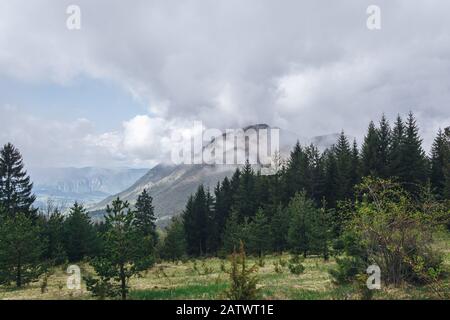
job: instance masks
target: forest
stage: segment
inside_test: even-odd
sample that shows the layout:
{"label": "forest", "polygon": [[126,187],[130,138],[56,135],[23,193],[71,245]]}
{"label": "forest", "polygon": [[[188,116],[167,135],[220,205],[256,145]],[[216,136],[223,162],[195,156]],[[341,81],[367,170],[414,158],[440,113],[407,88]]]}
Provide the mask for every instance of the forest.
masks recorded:
{"label": "forest", "polygon": [[[44,211],[34,208],[33,184],[27,174],[20,151],[10,142],[0,150],[0,292],[11,290],[17,294],[36,284],[43,295],[47,290],[57,270],[64,270],[70,265],[82,265],[82,285],[86,293],[82,298],[112,299],[155,298],[206,298],[251,299],[272,298],[268,273],[281,276],[285,272],[291,277],[304,277],[312,270],[322,270],[321,279],[334,288],[348,288],[352,299],[391,298],[367,288],[368,268],[375,265],[380,269],[382,285],[388,288],[414,287],[425,290],[424,298],[450,299],[450,128],[439,129],[428,153],[424,149],[414,114],[410,113],[403,119],[400,114],[392,125],[383,115],[377,123],[370,122],[361,146],[349,140],[343,130],[333,146],[322,152],[314,145],[304,146],[297,142],[286,159],[275,157],[272,174],[264,175],[248,163],[236,170],[232,176],[221,181],[211,190],[202,185],[187,200],[183,214],[174,217],[169,225],[162,230],[157,225],[151,196],[144,189],[134,206],[118,198],[108,205],[104,221],[93,224],[86,209],[81,203],[74,203],[67,214],[50,201]],[[185,264],[188,277],[210,276],[208,284],[215,288],[217,295],[173,295],[187,280],[175,282],[176,273],[169,274],[166,269],[177,269]],[[164,288],[172,294],[157,296],[161,285],[155,285],[143,293],[135,288],[149,275],[164,280]],[[275,295],[276,298],[298,298],[298,295]],[[324,294],[312,298],[330,298]],[[273,270],[268,268],[269,262],[273,263]]]}

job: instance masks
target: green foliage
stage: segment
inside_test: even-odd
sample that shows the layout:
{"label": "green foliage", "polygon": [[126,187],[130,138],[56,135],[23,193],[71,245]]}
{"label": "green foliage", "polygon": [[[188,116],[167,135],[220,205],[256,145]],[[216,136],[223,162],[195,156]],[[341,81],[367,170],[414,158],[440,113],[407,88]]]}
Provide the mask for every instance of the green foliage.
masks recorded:
{"label": "green foliage", "polygon": [[244,245],[241,241],[240,246],[239,254],[234,251],[230,258],[231,264],[231,268],[228,273],[229,273],[231,282],[230,287],[226,292],[227,298],[231,300],[254,300],[258,298],[258,293],[257,286],[258,280],[257,276],[252,275],[257,271],[256,265],[249,268],[247,267],[246,256],[244,248]]}
{"label": "green foliage", "polygon": [[86,210],[82,205],[75,202],[73,206],[70,208],[70,212],[64,223],[64,245],[65,251],[70,262],[77,262],[82,260],[83,258],[88,257],[94,254],[98,245],[98,242],[95,230],[93,226]]}
{"label": "green foliage", "polygon": [[414,202],[410,195],[402,189],[399,185],[386,180],[366,178],[358,188],[363,200],[356,204],[354,213],[345,235],[346,239],[346,258],[338,260],[338,270],[333,274],[338,281],[346,281],[360,273],[371,264],[377,264],[383,272],[383,281],[389,284],[398,285],[405,281],[410,282],[417,281],[420,277],[416,267],[419,261],[424,261],[426,270],[439,268],[440,259],[433,258],[436,253],[431,249],[432,236],[438,224],[442,223],[442,212],[439,206],[435,208],[428,206],[426,212],[421,205]]}
{"label": "green foliage", "polygon": [[160,253],[161,258],[170,260],[174,261],[181,260],[186,253],[186,244],[184,228],[181,218],[174,217],[166,230],[166,235],[163,241],[163,244]]}
{"label": "green foliage", "polygon": [[0,204],[3,208],[4,213],[9,217],[13,217],[17,214],[24,214],[35,219],[36,211],[32,206],[35,200],[35,197],[32,193],[33,184],[31,183],[30,178],[24,168],[22,156],[17,148],[15,148],[11,143],[7,143],[0,151]]}
{"label": "green foliage", "polygon": [[41,261],[45,246],[45,239],[41,239],[39,227],[24,213],[17,213],[12,217],[7,217],[2,220],[0,226],[0,284],[4,284],[8,285],[15,282],[16,287],[21,287],[24,285],[37,280],[46,270],[46,265]]}
{"label": "green foliage", "polygon": [[136,227],[143,236],[150,238],[153,248],[157,243],[158,239],[158,235],[156,231],[156,223],[155,225],[156,218],[154,213],[153,200],[151,196],[150,196],[145,188],[142,193],[138,197],[135,206],[135,222]]}
{"label": "green foliage", "polygon": [[267,253],[271,248],[271,233],[269,221],[262,209],[259,209],[254,218],[249,224],[247,230],[248,230],[247,245],[247,249],[249,253],[256,254],[260,257]]}
{"label": "green foliage", "polygon": [[130,210],[128,202],[123,202],[118,198],[112,202],[112,206],[107,206],[106,227],[106,231],[103,235],[104,245],[102,255],[93,259],[91,263],[98,275],[97,279],[91,278],[87,278],[88,289],[95,295],[115,297],[119,296],[124,300],[126,299],[129,289],[128,283],[130,278],[137,275],[154,264],[154,257],[149,254],[148,248],[153,244],[135,225],[135,213]]}

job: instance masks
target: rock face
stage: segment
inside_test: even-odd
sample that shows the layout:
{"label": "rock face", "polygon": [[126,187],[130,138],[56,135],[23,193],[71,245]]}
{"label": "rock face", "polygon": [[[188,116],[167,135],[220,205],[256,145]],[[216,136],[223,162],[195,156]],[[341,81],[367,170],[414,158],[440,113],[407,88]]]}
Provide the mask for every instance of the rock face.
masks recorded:
{"label": "rock face", "polygon": [[31,178],[34,183],[33,190],[37,197],[36,205],[43,208],[47,203],[49,198],[57,205],[64,208],[71,205],[76,201],[81,202],[87,206],[92,205],[111,195],[121,191],[129,187],[141,177],[148,172],[148,169],[115,168],[111,169],[92,167],[84,168],[32,168],[29,170]]}
{"label": "rock face", "polygon": [[[154,200],[155,211],[159,224],[165,224],[173,216],[181,213],[185,206],[188,197],[196,191],[197,187],[201,184],[213,191],[216,184],[227,176],[230,177],[239,165],[218,165],[196,164],[189,165],[185,164],[176,165],[170,164],[159,164],[150,170],[134,184],[125,190],[112,196],[108,197],[90,208],[91,214],[93,218],[100,218],[103,216],[105,207],[116,197],[129,201],[132,206],[134,204],[139,194],[146,188]],[[280,130],[280,154],[286,158],[297,139],[304,145],[314,143],[322,150],[330,146],[335,142],[338,135],[321,136],[321,137],[308,139],[299,137],[292,133],[287,131]],[[270,129],[269,125],[261,124],[244,128],[243,131],[253,130]],[[211,149],[218,141],[214,140],[205,146],[204,150]],[[256,169],[262,167],[255,165]],[[262,172],[264,175],[264,167]]]}

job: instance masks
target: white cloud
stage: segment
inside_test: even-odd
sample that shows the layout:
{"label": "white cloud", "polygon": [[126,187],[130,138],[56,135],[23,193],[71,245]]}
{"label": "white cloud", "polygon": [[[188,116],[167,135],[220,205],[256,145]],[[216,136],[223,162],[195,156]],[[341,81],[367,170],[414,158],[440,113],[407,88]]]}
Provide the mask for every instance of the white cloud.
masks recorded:
{"label": "white cloud", "polygon": [[[366,8],[372,1],[309,1],[233,0],[209,2],[200,0],[182,1],[135,1],[77,0],[82,12],[82,30],[67,31],[65,9],[72,1],[33,0],[0,1],[0,75],[26,82],[52,82],[63,84],[80,75],[107,81],[115,81],[132,95],[149,106],[149,114],[125,120],[124,126],[113,132],[99,134],[85,123],[46,123],[46,128],[35,129],[43,144],[55,140],[51,146],[64,150],[86,145],[81,163],[107,161],[108,157],[119,163],[160,160],[167,149],[169,132],[186,126],[188,120],[202,120],[208,127],[227,128],[265,122],[307,136],[336,132],[343,128],[351,135],[362,136],[370,119],[378,119],[383,110],[390,117],[413,110],[417,113],[427,142],[431,140],[434,133],[429,129],[448,125],[450,92],[448,88],[450,61],[450,21],[447,16],[450,8],[450,3],[442,0],[422,1],[418,0],[378,1],[382,16],[382,30],[369,32],[366,27]],[[4,138],[31,139],[20,121],[16,127],[9,126]],[[57,163],[66,163],[65,155],[78,156],[60,150]],[[60,134],[55,134],[59,127],[77,128]],[[27,124],[41,122],[26,115]],[[25,150],[38,152],[29,142]]]}

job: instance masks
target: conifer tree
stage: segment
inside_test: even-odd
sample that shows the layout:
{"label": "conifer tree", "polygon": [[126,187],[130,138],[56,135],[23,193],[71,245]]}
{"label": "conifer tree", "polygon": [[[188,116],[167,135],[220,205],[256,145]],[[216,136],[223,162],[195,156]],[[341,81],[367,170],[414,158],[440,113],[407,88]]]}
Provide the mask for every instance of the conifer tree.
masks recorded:
{"label": "conifer tree", "polygon": [[248,240],[247,245],[248,251],[261,257],[270,250],[271,246],[271,231],[269,221],[262,208],[260,208],[257,212],[255,216],[248,226]]}
{"label": "conifer tree", "polygon": [[46,245],[43,257],[50,262],[55,265],[59,265],[65,263],[67,259],[67,255],[65,251],[64,244],[65,235],[64,230],[64,217],[58,208],[53,208],[49,207],[46,215],[41,218],[42,224],[41,230],[43,236],[46,240],[47,245]]}
{"label": "conifer tree", "polygon": [[403,166],[402,175],[400,175],[401,182],[403,182],[406,190],[412,192],[416,192],[420,189],[420,185],[425,184],[428,174],[428,165],[425,153],[422,148],[422,141],[419,135],[419,129],[413,114],[410,112],[408,116],[404,144]]}
{"label": "conifer tree", "polygon": [[313,202],[307,198],[305,192],[301,192],[296,194],[290,203],[288,209],[290,217],[290,224],[288,232],[288,242],[291,250],[296,254],[302,253],[305,258],[312,248],[313,226],[313,218],[317,212]]}
{"label": "conifer tree", "polygon": [[390,149],[389,156],[389,176],[398,178],[404,176],[404,169],[403,165],[405,150],[404,151],[405,139],[405,126],[401,117],[398,115],[392,131],[392,136]]}
{"label": "conifer tree", "polygon": [[181,259],[186,253],[186,242],[185,238],[184,227],[182,221],[179,217],[173,217],[171,222],[167,228],[162,248],[161,253],[162,258],[167,259],[174,261]]}
{"label": "conifer tree", "polygon": [[379,129],[377,129],[379,144],[377,155],[378,169],[377,169],[379,177],[385,178],[389,176],[389,163],[390,157],[391,135],[391,130],[390,125],[384,114],[383,114],[379,124]]}
{"label": "conifer tree", "polygon": [[91,264],[94,268],[99,278],[87,277],[86,280],[88,289],[95,295],[102,291],[106,291],[106,296],[119,297],[123,300],[127,299],[130,278],[137,275],[142,271],[152,266],[154,262],[154,257],[148,254],[147,246],[141,244],[145,240],[141,232],[135,225],[135,213],[130,208],[128,202],[124,202],[118,198],[112,202],[111,206],[107,206],[107,216],[105,217],[106,231],[103,235],[103,241],[104,245],[102,255],[91,260]]}
{"label": "conifer tree", "polygon": [[242,169],[239,179],[239,188],[237,192],[234,197],[234,204],[233,208],[238,213],[240,221],[242,221],[246,218],[252,217],[256,212],[255,189],[255,175],[253,170],[248,160],[247,160],[245,165]]}
{"label": "conifer tree", "polygon": [[342,131],[340,135],[337,143],[334,149],[335,154],[336,158],[336,162],[337,172],[339,184],[338,191],[337,195],[339,200],[349,199],[353,198],[352,171],[352,156],[350,146],[348,140],[343,131]]}
{"label": "conifer tree", "polygon": [[73,206],[70,209],[69,215],[65,221],[64,226],[64,245],[67,256],[70,262],[77,262],[90,255],[95,251],[97,244],[97,239],[94,227],[93,226],[86,210],[82,205],[75,202]]}
{"label": "conifer tree", "polygon": [[136,226],[143,236],[151,238],[152,246],[154,247],[158,240],[158,236],[156,230],[156,225],[155,223],[156,219],[153,204],[152,205],[153,199],[149,194],[145,188],[137,199],[135,206],[135,222]]}
{"label": "conifer tree", "polygon": [[432,146],[430,161],[431,163],[430,180],[432,184],[440,198],[444,197],[445,193],[446,181],[448,178],[448,174],[450,163],[450,140],[440,128],[435,139]]}
{"label": "conifer tree", "polygon": [[281,252],[287,249],[287,236],[290,224],[290,219],[288,210],[284,209],[280,203],[275,211],[271,221],[271,232],[273,248],[277,252]]}
{"label": "conifer tree", "polygon": [[23,160],[19,150],[10,143],[7,143],[0,151],[0,203],[3,207],[6,214],[11,217],[19,213],[23,213],[31,217],[35,217],[37,210],[32,207],[35,200],[35,196],[32,193],[33,184],[30,182],[30,178],[24,168]]}
{"label": "conifer tree", "polygon": [[368,176],[370,175],[375,176],[379,176],[380,172],[379,171],[379,165],[378,152],[380,148],[380,141],[378,133],[372,120],[369,125],[367,133],[364,139],[364,142],[362,146],[361,156],[362,160],[362,176]]}
{"label": "conifer tree", "polygon": [[23,213],[16,212],[13,217],[9,216],[3,218],[0,227],[0,284],[6,284],[15,283],[16,288],[37,280],[45,271],[46,267],[42,262],[46,241],[40,235],[40,231],[39,226],[35,224],[29,216]]}

